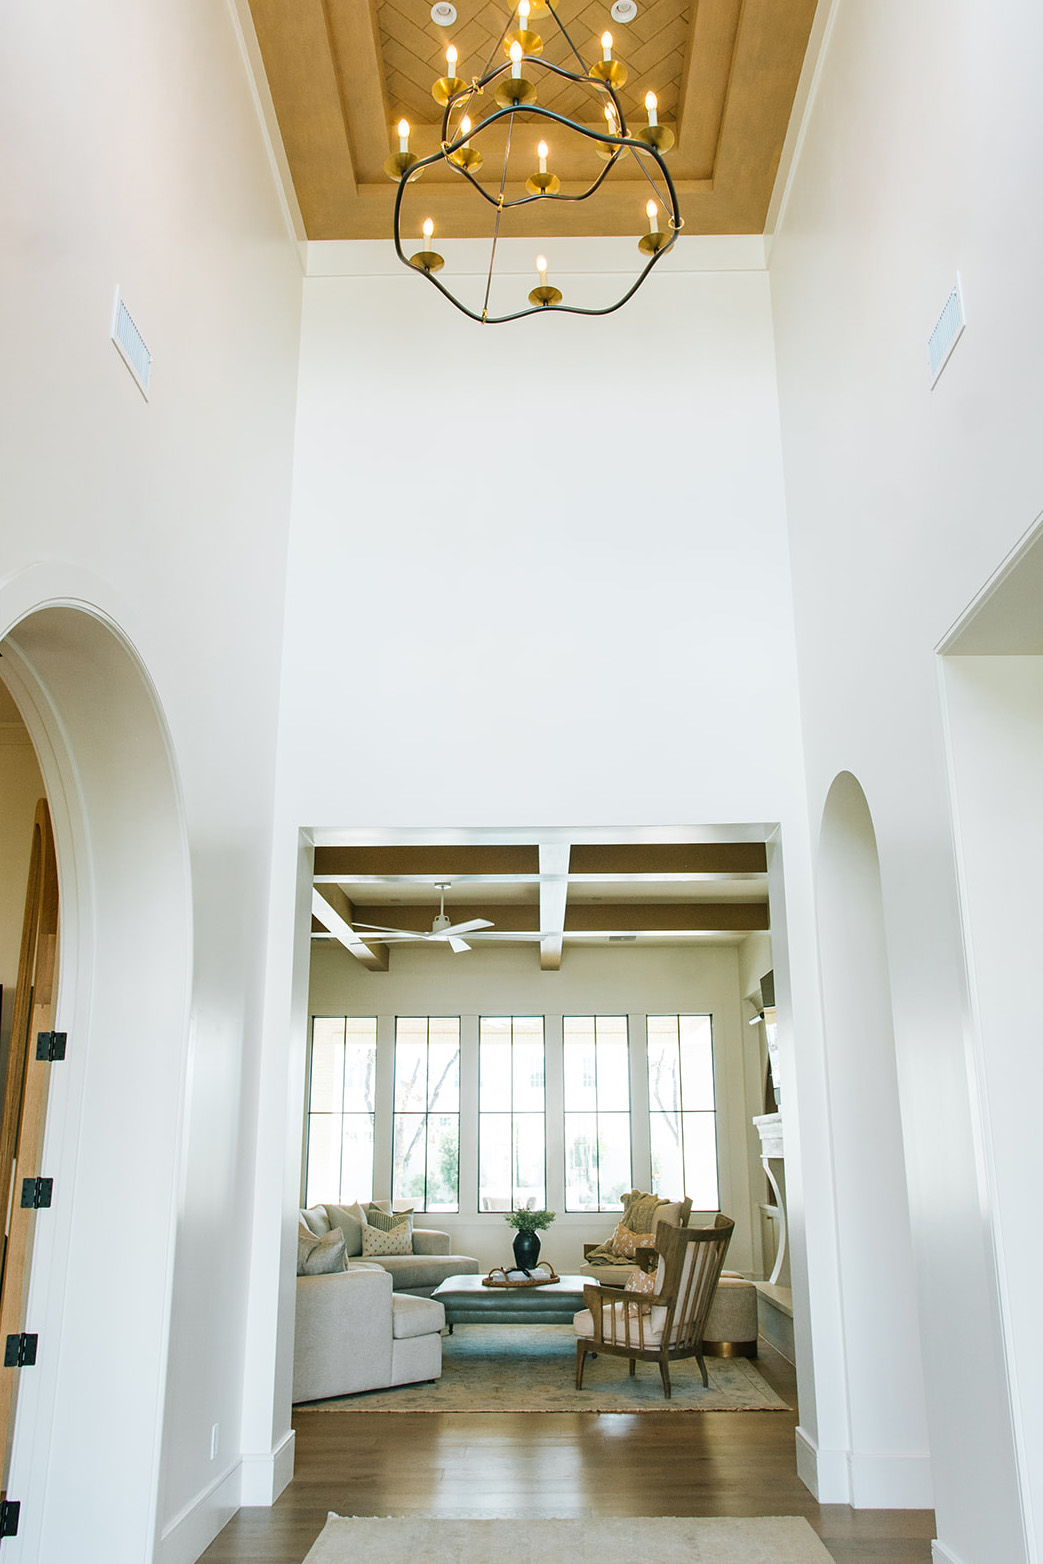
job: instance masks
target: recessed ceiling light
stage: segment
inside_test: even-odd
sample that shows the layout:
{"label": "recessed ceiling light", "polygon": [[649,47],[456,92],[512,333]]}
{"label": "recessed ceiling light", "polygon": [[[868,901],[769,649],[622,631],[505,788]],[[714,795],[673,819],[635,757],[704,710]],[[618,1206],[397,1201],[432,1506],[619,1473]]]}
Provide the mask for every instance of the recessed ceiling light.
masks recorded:
{"label": "recessed ceiling light", "polygon": [[[445,27],[454,24],[457,18],[457,12],[455,6],[446,0],[439,0],[431,9],[431,18],[437,25]],[[620,0],[620,3],[628,3],[628,0]],[[631,6],[634,0],[629,0]]]}
{"label": "recessed ceiling light", "polygon": [[611,15],[616,22],[626,25],[633,21],[637,14],[638,7],[634,0],[614,0],[611,10]]}

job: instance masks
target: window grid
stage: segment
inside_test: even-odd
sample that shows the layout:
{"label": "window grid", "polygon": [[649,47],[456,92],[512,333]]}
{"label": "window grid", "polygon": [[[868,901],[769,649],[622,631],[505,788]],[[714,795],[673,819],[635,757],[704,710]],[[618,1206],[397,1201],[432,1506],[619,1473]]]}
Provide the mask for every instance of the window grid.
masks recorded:
{"label": "window grid", "polygon": [[563,1017],[563,1039],[565,1160],[565,1212],[602,1212],[622,1209],[622,1193],[632,1185],[628,1018],[624,1015]]}
{"label": "window grid", "polygon": [[459,1211],[459,1143],[460,1017],[397,1017],[395,1025],[395,1061],[392,1178],[392,1200],[411,1200],[415,1210],[453,1212]]}
{"label": "window grid", "polygon": [[373,1153],[375,1113],[376,1017],[313,1017],[309,1051],[309,1083],[305,1177],[306,1203],[372,1198]]}
{"label": "window grid", "polygon": [[546,1205],[546,1129],[544,1017],[479,1017],[479,1083],[478,1210],[503,1212],[526,1206],[540,1210]]}
{"label": "window grid", "polygon": [[672,1198],[691,1197],[694,1210],[711,1211],[719,1208],[716,1110],[711,1016],[707,1015],[648,1015],[647,1020],[647,1055],[652,1191]]}

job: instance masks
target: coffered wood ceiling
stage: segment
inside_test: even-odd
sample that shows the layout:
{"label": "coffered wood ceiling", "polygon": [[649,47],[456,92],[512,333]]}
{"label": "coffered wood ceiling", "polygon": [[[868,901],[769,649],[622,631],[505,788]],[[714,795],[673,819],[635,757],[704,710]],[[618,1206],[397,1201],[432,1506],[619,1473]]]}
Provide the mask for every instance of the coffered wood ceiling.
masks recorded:
{"label": "coffered wood ceiling", "polygon": [[444,905],[454,924],[478,918],[492,920],[493,928],[465,935],[476,947],[499,942],[538,944],[543,969],[556,970],[568,943],[687,943],[694,939],[736,943],[747,933],[769,929],[766,850],[763,841],[606,843],[570,842],[559,834],[511,844],[390,846],[322,845],[315,848],[314,878],[317,897],[311,930],[317,939],[336,938],[370,970],[388,970],[390,947],[365,925],[428,932],[439,906],[439,885],[448,885]]}
{"label": "coffered wood ceiling", "polygon": [[[503,58],[497,47],[510,12],[494,0],[457,0],[458,21],[446,30],[431,22],[429,0],[249,0],[307,236],[313,240],[386,239],[391,233],[395,186],[383,172],[384,160],[398,145],[393,128],[402,116],[413,126],[410,148],[424,157],[439,147],[442,112],[431,96],[431,83],[445,72],[445,46],[452,41],[460,52],[460,76],[469,81]],[[659,121],[674,128],[678,143],[667,156],[688,234],[758,233],[763,226],[813,17],[816,0],[640,0],[637,18],[626,28],[611,21],[608,4],[590,0],[555,0],[555,9],[587,64],[601,56],[597,41],[607,26],[630,76],[619,94],[631,130],[645,123],[644,94],[651,87],[659,97]],[[523,236],[640,234],[649,190],[633,156],[622,159],[597,197],[584,203],[536,202],[510,214],[510,234]],[[516,127],[506,189],[509,200],[522,194],[541,136],[552,145],[551,167],[568,191],[581,189],[603,169],[590,142],[521,113]],[[415,188],[440,237],[487,236],[490,209],[460,176],[433,166]],[[542,105],[601,128],[601,97],[531,68]],[[550,15],[533,24],[544,39],[546,58],[561,65],[576,64]],[[485,157],[484,180],[502,159],[506,132],[502,121],[475,142]],[[471,115],[477,122],[496,107],[487,92]]]}

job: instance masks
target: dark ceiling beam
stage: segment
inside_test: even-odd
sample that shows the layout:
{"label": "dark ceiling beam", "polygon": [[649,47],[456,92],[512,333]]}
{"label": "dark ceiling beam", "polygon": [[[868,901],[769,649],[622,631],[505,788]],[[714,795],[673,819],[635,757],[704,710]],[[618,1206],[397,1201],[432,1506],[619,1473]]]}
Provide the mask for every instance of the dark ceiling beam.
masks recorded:
{"label": "dark ceiling beam", "polygon": [[356,875],[406,876],[415,875],[444,877],[448,881],[457,875],[484,874],[537,874],[539,869],[539,847],[534,843],[517,846],[488,845],[381,847],[359,846],[320,846],[315,849],[314,876],[316,880],[350,880]]}
{"label": "dark ceiling beam", "polygon": [[[742,932],[766,930],[770,927],[768,905],[765,901],[683,903],[572,903],[565,909],[564,934],[616,932]],[[483,916],[491,919],[497,933],[538,933],[540,929],[537,907],[510,903],[500,906],[485,902],[473,906],[453,904],[451,912],[456,923]],[[377,906],[355,906],[356,931],[362,936],[371,938],[359,925],[369,923],[426,933],[431,929],[431,905],[396,904]]]}
{"label": "dark ceiling beam", "polygon": [[729,875],[743,873],[765,873],[767,866],[765,843],[761,842],[650,844],[572,844],[569,874],[603,875],[662,874],[676,873]]}

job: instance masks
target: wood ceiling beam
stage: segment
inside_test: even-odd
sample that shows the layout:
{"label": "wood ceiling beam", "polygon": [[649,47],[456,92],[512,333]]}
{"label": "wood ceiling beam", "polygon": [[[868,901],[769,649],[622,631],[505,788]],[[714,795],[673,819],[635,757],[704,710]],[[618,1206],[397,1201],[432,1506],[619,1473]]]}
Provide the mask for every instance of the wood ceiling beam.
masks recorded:
{"label": "wood ceiling beam", "polygon": [[730,875],[744,873],[765,873],[767,867],[766,848],[763,842],[648,844],[573,844],[570,862],[570,874],[602,875],[665,874],[674,873]]}
{"label": "wood ceiling beam", "polygon": [[[679,903],[573,903],[564,909],[563,936],[612,932],[741,932],[766,930],[770,927],[767,901],[746,901]],[[514,933],[531,934],[541,933],[541,921],[535,906],[483,902],[475,905],[454,904],[450,910],[454,921],[461,922],[478,917],[490,917],[496,934]],[[378,906],[354,906],[356,924],[375,924],[426,933],[431,929],[432,905],[385,904]]]}
{"label": "wood ceiling beam", "polygon": [[389,967],[389,950],[387,945],[365,943],[352,926],[355,915],[351,902],[338,886],[332,885],[321,888],[313,886],[312,901],[313,928],[316,921],[339,941],[363,966],[372,971],[387,971]]}
{"label": "wood ceiling beam", "polygon": [[415,875],[439,875],[448,881],[457,875],[482,874],[537,874],[539,869],[539,850],[535,843],[518,846],[483,845],[395,847],[343,846],[320,846],[315,849],[314,876],[316,881],[349,880],[355,875],[408,876]]}
{"label": "wood ceiling beam", "polygon": [[540,970],[555,971],[560,969],[561,963],[568,890],[568,874],[570,859],[570,845],[566,843],[541,844],[539,851],[540,895],[539,926],[541,932],[540,953]]}

